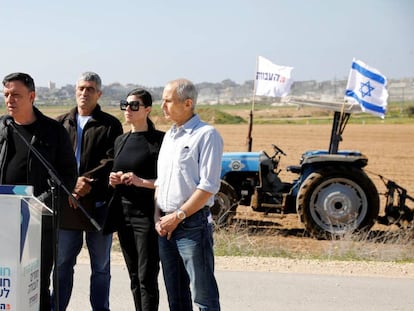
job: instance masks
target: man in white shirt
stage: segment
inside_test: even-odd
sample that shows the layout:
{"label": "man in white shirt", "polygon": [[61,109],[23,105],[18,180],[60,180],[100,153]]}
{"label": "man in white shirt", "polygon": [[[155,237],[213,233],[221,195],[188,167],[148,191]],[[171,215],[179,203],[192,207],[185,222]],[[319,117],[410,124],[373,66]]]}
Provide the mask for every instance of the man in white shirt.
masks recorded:
{"label": "man in white shirt", "polygon": [[219,190],[220,184],[221,159],[223,151],[223,141],[216,129],[201,120],[195,112],[197,93],[195,86],[189,80],[179,79],[168,83],[164,89],[162,101],[162,109],[166,118],[174,122],[170,130],[165,134],[159,155],[158,162],[156,186],[156,198],[155,223],[156,229],[159,234],[159,250],[168,297],[170,310],[192,311],[192,298],[200,310],[220,310],[218,286],[214,274],[214,264],[213,241],[210,207],[214,202],[214,194]]}

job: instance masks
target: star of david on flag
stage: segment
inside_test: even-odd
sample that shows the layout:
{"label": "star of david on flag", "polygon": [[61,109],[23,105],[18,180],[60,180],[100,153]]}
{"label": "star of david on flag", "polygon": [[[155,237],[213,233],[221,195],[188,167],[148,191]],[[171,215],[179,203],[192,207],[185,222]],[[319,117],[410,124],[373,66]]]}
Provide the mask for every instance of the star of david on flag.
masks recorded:
{"label": "star of david on flag", "polygon": [[371,113],[384,118],[387,108],[388,92],[386,88],[387,84],[387,80],[385,76],[380,73],[377,69],[370,67],[363,62],[362,61],[353,59],[351,68],[345,93],[345,101],[352,101],[359,104],[362,110],[362,111]]}

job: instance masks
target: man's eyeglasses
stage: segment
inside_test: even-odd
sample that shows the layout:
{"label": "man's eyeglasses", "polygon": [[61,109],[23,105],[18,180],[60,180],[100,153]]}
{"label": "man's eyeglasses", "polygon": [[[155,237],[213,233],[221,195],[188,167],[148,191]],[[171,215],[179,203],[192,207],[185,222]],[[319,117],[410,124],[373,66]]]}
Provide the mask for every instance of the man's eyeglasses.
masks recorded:
{"label": "man's eyeglasses", "polygon": [[122,110],[126,110],[129,105],[132,111],[138,111],[140,106],[146,106],[140,103],[142,102],[136,101],[127,102],[126,100],[121,100],[120,103],[120,109]]}

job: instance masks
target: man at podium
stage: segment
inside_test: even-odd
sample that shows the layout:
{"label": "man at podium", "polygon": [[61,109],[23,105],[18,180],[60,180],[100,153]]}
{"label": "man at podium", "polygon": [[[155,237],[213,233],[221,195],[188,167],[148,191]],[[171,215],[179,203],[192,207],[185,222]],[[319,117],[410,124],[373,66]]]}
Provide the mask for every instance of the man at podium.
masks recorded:
{"label": "man at podium", "polygon": [[[31,76],[25,73],[17,72],[5,76],[2,82],[7,114],[0,117],[0,184],[17,185],[29,185],[33,186],[34,195],[50,208],[52,200],[49,182],[49,172],[43,164],[29,148],[23,138],[33,146],[54,169],[57,175],[68,189],[73,190],[77,177],[77,168],[69,137],[64,127],[55,120],[44,115],[33,105],[36,96],[34,81]],[[45,215],[42,218],[41,257],[41,272],[40,311],[51,310],[49,289],[51,272],[53,265],[53,218]],[[61,196],[58,201],[62,204],[68,204],[68,200],[64,191],[58,191]]]}

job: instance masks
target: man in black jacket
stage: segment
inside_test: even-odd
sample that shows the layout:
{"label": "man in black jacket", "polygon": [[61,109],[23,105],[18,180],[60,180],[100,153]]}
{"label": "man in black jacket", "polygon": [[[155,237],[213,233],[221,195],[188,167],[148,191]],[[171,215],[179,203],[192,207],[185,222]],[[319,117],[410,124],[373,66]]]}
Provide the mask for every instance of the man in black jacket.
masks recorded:
{"label": "man in black jacket", "polygon": [[[33,105],[36,96],[34,81],[30,75],[18,72],[7,75],[3,80],[3,90],[6,108],[8,113],[0,118],[0,183],[14,185],[33,185],[33,194],[51,208],[51,189],[49,183],[49,172],[34,154],[30,152],[28,147],[16,131],[23,135],[54,169],[58,176],[69,191],[75,186],[77,175],[75,158],[71,149],[71,145],[67,132],[59,123],[43,114]],[[51,310],[49,289],[51,272],[53,265],[53,226],[52,217],[44,215],[42,219],[41,254],[40,311]],[[62,205],[67,204],[68,200],[65,191],[59,191],[59,201]],[[11,116],[15,126],[8,126],[6,122]]]}
{"label": "man in black jacket", "polygon": [[[102,93],[101,89],[102,85],[100,77],[95,72],[84,72],[76,83],[76,96],[77,106],[64,115],[59,116],[57,120],[65,127],[69,134],[74,152],[77,159],[79,176],[73,194],[96,221],[102,225],[107,213],[107,204],[109,197],[109,174],[112,168],[114,143],[116,137],[123,133],[122,125],[118,119],[111,115],[102,111],[98,101]],[[110,253],[112,242],[112,235],[96,231],[92,224],[76,206],[62,210],[59,237],[58,263],[59,289],[59,311],[65,311],[69,302],[73,285],[73,270],[77,257],[81,250],[85,231],[86,242],[89,252],[91,264],[91,285],[90,300],[93,310],[109,310],[110,266]]]}

